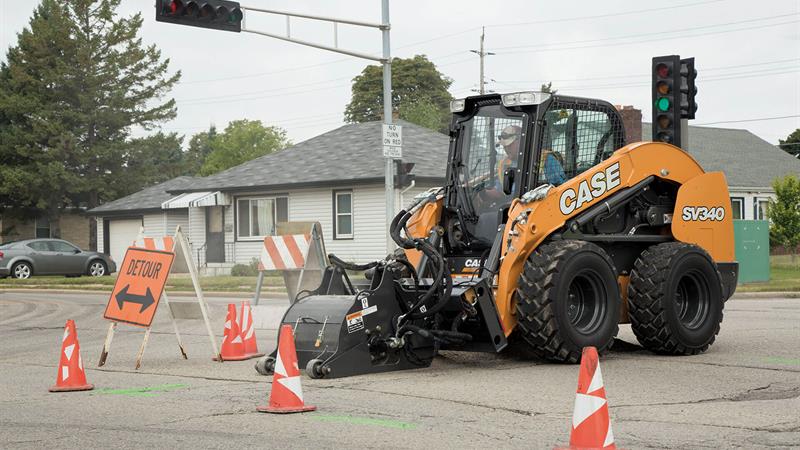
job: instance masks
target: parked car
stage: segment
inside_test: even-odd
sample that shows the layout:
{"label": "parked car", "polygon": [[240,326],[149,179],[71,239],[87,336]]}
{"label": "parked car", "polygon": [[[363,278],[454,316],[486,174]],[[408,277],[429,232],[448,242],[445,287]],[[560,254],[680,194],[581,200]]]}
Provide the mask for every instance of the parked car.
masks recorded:
{"label": "parked car", "polygon": [[107,255],[98,252],[84,251],[70,242],[58,239],[32,239],[0,244],[0,278],[11,277],[21,279],[26,279],[34,275],[55,275],[78,276],[83,275],[98,276],[109,275],[117,270],[115,262]]}

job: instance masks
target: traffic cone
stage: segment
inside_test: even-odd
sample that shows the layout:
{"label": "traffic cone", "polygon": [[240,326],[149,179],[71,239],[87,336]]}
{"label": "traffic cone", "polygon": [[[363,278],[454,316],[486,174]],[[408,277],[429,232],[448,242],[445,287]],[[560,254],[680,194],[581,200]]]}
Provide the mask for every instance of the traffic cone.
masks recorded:
{"label": "traffic cone", "polygon": [[56,384],[49,389],[50,392],[81,391],[93,389],[93,385],[87,383],[80,353],[80,349],[75,324],[73,320],[67,320],[62,341],[62,348],[57,375]]}
{"label": "traffic cone", "polygon": [[612,431],[607,400],[601,373],[598,354],[595,347],[584,347],[582,355],[576,397],[574,408],[570,441],[570,449],[616,449]]}
{"label": "traffic cone", "polygon": [[[225,324],[224,336],[220,351],[220,356],[223,361],[236,361],[248,359],[244,352],[244,346],[237,321],[236,310],[235,304],[229,302],[228,307],[228,312]],[[218,360],[215,356],[212,360]]]}
{"label": "traffic cone", "polygon": [[244,347],[244,353],[247,359],[264,356],[264,353],[259,353],[256,339],[251,307],[249,301],[241,301],[240,328],[240,332]]}
{"label": "traffic cone", "polygon": [[301,377],[298,365],[293,333],[291,326],[287,324],[281,326],[274,370],[274,375],[269,400],[269,406],[258,406],[256,411],[272,413],[292,413],[312,411],[316,410],[316,406],[305,405],[301,385]]}

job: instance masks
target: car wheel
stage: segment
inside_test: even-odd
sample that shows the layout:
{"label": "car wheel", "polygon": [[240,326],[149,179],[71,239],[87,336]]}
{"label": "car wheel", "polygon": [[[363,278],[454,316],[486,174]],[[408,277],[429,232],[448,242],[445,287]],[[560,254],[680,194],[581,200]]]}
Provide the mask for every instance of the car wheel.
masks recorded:
{"label": "car wheel", "polygon": [[17,262],[12,268],[12,277],[18,279],[27,279],[31,277],[32,273],[32,268],[30,264],[26,262]]}
{"label": "car wheel", "polygon": [[95,277],[98,277],[106,275],[108,271],[105,263],[99,260],[95,260],[90,263],[88,270],[88,275]]}

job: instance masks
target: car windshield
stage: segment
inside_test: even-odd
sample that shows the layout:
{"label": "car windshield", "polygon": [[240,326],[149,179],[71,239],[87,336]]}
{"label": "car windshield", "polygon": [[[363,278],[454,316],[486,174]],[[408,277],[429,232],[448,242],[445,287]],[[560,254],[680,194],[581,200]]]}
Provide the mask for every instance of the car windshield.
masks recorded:
{"label": "car windshield", "polygon": [[503,178],[506,169],[516,169],[525,117],[510,117],[504,114],[499,105],[483,106],[477,114],[462,124],[462,135],[460,159],[457,182],[462,192],[466,194],[466,207],[474,216],[487,212],[496,211],[498,206],[509,203],[512,195],[503,193]]}

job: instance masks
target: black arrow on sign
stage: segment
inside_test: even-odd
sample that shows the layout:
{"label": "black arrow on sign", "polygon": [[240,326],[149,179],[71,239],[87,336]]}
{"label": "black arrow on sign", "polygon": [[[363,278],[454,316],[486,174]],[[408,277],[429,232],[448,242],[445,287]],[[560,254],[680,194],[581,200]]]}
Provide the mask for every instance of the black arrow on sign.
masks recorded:
{"label": "black arrow on sign", "polygon": [[121,310],[125,302],[140,304],[140,313],[144,312],[148,307],[152,305],[155,301],[150,288],[148,287],[145,295],[132,294],[128,292],[130,285],[126,285],[123,289],[118,292],[115,297],[119,308]]}

